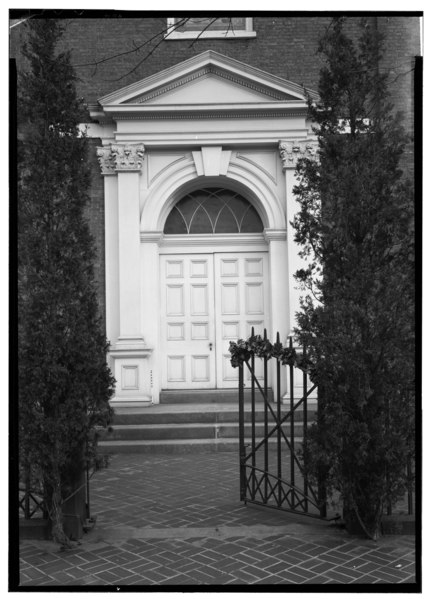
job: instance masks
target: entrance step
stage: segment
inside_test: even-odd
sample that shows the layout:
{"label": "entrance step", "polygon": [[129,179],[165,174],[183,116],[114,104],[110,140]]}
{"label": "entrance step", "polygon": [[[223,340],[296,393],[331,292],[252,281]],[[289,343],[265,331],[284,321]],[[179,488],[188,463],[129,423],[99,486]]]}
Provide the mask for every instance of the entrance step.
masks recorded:
{"label": "entrance step", "polygon": [[[103,431],[99,443],[100,450],[104,453],[134,453],[179,452],[238,451],[239,426],[238,421],[238,407],[236,403],[178,404],[160,404],[145,408],[116,408],[113,424],[109,432]],[[262,403],[257,403],[255,413],[255,428],[256,438],[262,439],[264,431],[264,407]],[[303,434],[302,419],[302,410],[295,413],[295,440],[300,443]],[[245,405],[245,434],[248,440],[251,434],[251,412],[250,405]],[[309,421],[314,415],[314,410],[309,410]],[[269,415],[269,429],[274,425],[272,419]],[[281,413],[286,414],[288,410],[283,405]],[[272,435],[272,442],[274,442],[276,435]],[[288,425],[283,429],[288,432]]]}
{"label": "entrance step", "polygon": [[[238,393],[237,389],[209,389],[207,390],[173,390],[169,391],[165,390],[160,392],[160,404],[164,404],[199,403],[230,403],[234,402],[238,404]],[[250,401],[251,395],[250,389],[244,391],[244,397],[245,401]],[[268,390],[268,397],[269,401],[273,401],[273,391],[270,387]],[[257,403],[262,402],[262,395],[257,391],[256,396]]]}

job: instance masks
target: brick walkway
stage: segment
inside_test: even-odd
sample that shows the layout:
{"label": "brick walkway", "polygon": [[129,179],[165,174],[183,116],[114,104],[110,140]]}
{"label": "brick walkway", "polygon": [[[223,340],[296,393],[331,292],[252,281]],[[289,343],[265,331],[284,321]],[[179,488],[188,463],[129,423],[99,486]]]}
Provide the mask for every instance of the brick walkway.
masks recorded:
{"label": "brick walkway", "polygon": [[31,587],[54,586],[114,586],[179,585],[183,591],[189,585],[294,585],[359,584],[362,591],[367,584],[402,584],[403,592],[413,589],[408,585],[415,582],[414,536],[386,536],[377,543],[348,535],[345,531],[325,522],[240,503],[238,489],[238,460],[234,453],[212,453],[191,455],[118,455],[113,457],[109,468],[97,473],[91,481],[91,514],[97,516],[97,524],[75,549],[63,553],[50,541],[23,541],[20,546],[21,570],[21,585]]}

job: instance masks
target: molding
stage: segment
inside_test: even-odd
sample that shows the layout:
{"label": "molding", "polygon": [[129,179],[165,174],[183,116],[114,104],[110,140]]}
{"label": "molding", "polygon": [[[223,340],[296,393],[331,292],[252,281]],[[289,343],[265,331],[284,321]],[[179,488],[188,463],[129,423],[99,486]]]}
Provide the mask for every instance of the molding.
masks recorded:
{"label": "molding", "polygon": [[[232,32],[228,32],[224,30],[220,31],[208,31],[204,32],[200,35],[198,39],[234,39],[251,38],[255,38],[257,35],[255,31],[249,31],[241,30]],[[193,32],[191,31],[186,33],[174,32],[167,34],[164,38],[165,41],[171,41],[196,39],[199,32]]]}
{"label": "molding", "polygon": [[[236,159],[233,163],[237,164],[237,160],[241,160],[245,161],[254,166],[263,172],[273,183],[277,185],[277,161],[274,165],[276,172],[275,177],[257,162],[249,157],[244,155],[237,151],[236,155]],[[269,153],[271,154],[275,153],[269,149]]]}
{"label": "molding", "polygon": [[141,231],[140,234],[140,242],[143,243],[154,243],[159,244],[162,240],[164,236],[164,235],[163,231]]}
{"label": "molding", "polygon": [[135,144],[125,144],[113,143],[106,146],[97,147],[97,156],[101,170],[101,175],[114,175],[118,172],[140,172],[142,167],[145,150],[143,143]]}
{"label": "molding", "polygon": [[[139,383],[139,371],[138,364],[121,364],[121,390],[131,390],[138,391],[140,386]],[[125,376],[125,372],[126,370],[130,371],[134,371],[134,384],[130,385],[126,385],[124,382]]]}
{"label": "molding", "polygon": [[149,153],[148,156],[148,187],[151,187],[154,182],[160,177],[163,176],[164,172],[176,163],[181,162],[185,160],[187,161],[191,160],[189,152],[182,151],[186,153],[181,153],[178,158],[173,159],[170,155],[171,161],[161,168],[153,175],[151,173],[153,169],[152,162],[154,156]]}
{"label": "molding", "polygon": [[[286,101],[287,92],[280,93],[279,91],[270,89],[267,85],[263,85],[252,81],[243,77],[228,72],[214,65],[210,64],[199,70],[177,80],[158,88],[153,92],[142,94],[127,101],[125,104],[140,104],[146,102],[163,95],[171,91],[184,86],[198,79],[207,77],[213,75],[231,82],[241,87],[244,87],[279,101]],[[293,97],[289,95],[292,101],[296,101]]]}
{"label": "molding", "polygon": [[126,358],[139,359],[145,359],[150,357],[153,351],[153,348],[149,347],[138,349],[132,349],[120,348],[116,345],[114,348],[109,350],[109,357],[116,359]]}
{"label": "molding", "polygon": [[[208,65],[213,65],[233,75],[251,80],[252,84],[266,86],[273,92],[277,91],[281,94],[295,96],[298,102],[306,105],[306,96],[304,88],[300,85],[271,74],[267,72],[212,50],[208,50],[132,84],[108,94],[98,100],[99,105],[103,107],[114,104],[129,102],[135,97],[140,97],[144,94],[148,94],[159,88],[186,76]],[[306,90],[316,99],[318,95],[314,90]]]}
{"label": "molding", "polygon": [[253,28],[253,18],[245,17],[245,27],[239,29],[226,27],[228,28],[220,30],[208,30],[204,31],[188,29],[190,30],[180,31],[176,29],[175,18],[168,17],[167,22],[168,29],[164,36],[165,40],[191,39],[212,38],[224,38],[233,39],[237,37],[256,37],[256,33]]}
{"label": "molding", "polygon": [[195,119],[248,118],[275,118],[298,117],[306,117],[308,113],[303,103],[294,101],[288,102],[268,102],[216,104],[158,105],[136,106],[127,104],[113,105],[105,108],[105,115],[115,120],[158,120],[167,119],[172,120]]}
{"label": "molding", "polygon": [[318,144],[316,140],[312,139],[301,139],[297,140],[283,140],[279,141],[279,151],[283,170],[290,168],[295,168],[299,159],[304,158],[315,160],[318,160]]}
{"label": "molding", "polygon": [[267,242],[276,241],[283,241],[287,239],[287,230],[285,229],[265,229],[264,232],[264,237]]}
{"label": "molding", "polygon": [[236,246],[261,245],[266,247],[266,240],[263,233],[257,233],[237,234],[234,233],[230,234],[213,234],[209,235],[203,234],[179,235],[164,235],[160,241],[160,247],[165,248],[172,248],[212,246],[216,248],[221,247],[226,248],[230,246]]}

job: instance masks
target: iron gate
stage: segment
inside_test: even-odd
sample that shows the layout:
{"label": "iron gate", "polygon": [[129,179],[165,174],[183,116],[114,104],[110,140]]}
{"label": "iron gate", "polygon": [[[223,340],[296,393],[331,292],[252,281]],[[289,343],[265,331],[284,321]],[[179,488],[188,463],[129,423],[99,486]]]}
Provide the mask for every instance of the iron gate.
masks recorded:
{"label": "iron gate", "polygon": [[[288,349],[283,347],[280,343],[278,332],[276,344],[272,345],[267,338],[266,329],[263,338],[255,336],[252,328],[252,335],[242,354],[243,358],[237,363],[239,370],[239,440],[240,462],[240,497],[242,501],[315,517],[326,518],[326,495],[322,478],[318,483],[317,489],[313,488],[309,481],[299,454],[299,449],[306,437],[309,424],[309,417],[315,416],[317,404],[317,387],[310,382],[306,367],[297,369],[302,375],[302,393],[299,398],[295,398],[295,371],[297,358],[304,366],[306,362],[306,348],[299,353],[293,346],[291,337]],[[281,394],[281,380],[283,367],[280,357],[281,351],[290,357],[287,364],[289,397],[284,404]],[[276,357],[274,368],[274,384],[271,390],[268,381],[270,347],[272,355]],[[250,374],[250,390],[245,389],[245,372]],[[258,377],[255,372],[256,359],[262,367],[262,373]],[[316,406],[311,403],[309,411],[309,397],[316,395]],[[257,357],[258,351],[255,347],[265,347],[262,357]]]}

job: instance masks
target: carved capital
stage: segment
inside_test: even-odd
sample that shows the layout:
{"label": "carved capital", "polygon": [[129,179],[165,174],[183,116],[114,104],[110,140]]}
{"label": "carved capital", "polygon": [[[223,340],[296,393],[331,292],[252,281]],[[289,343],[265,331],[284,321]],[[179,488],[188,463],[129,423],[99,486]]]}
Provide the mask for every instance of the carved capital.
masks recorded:
{"label": "carved capital", "polygon": [[102,175],[116,174],[117,172],[130,171],[138,171],[142,168],[145,150],[144,145],[142,144],[133,145],[129,144],[112,144],[109,146],[97,147],[97,157],[99,161]]}
{"label": "carved capital", "polygon": [[295,168],[299,159],[302,158],[307,158],[317,160],[318,158],[318,145],[316,141],[312,140],[288,140],[279,142],[279,149],[283,170],[287,168]]}
{"label": "carved capital", "polygon": [[101,175],[112,175],[116,174],[114,161],[110,146],[103,146],[101,147],[97,147],[97,156],[101,170]]}
{"label": "carved capital", "polygon": [[143,144],[132,145],[128,144],[111,144],[111,151],[114,158],[116,171],[133,171],[140,170],[143,164],[145,149]]}

